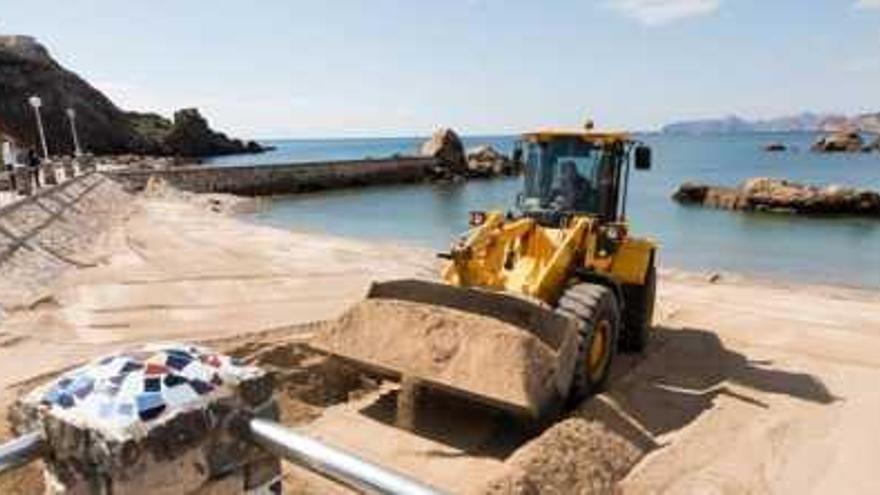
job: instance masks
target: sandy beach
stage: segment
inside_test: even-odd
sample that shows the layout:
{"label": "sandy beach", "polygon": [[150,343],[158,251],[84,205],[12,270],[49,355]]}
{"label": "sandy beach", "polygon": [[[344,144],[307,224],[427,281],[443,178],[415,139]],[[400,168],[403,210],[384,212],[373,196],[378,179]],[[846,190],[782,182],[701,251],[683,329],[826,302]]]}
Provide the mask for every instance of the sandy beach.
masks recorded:
{"label": "sandy beach", "polygon": [[[880,294],[859,289],[760,282],[726,275],[711,283],[704,275],[666,269],[661,272],[656,334],[645,356],[618,358],[610,391],[580,407],[571,417],[596,422],[629,447],[626,470],[611,481],[624,493],[878,493],[880,484],[873,470],[880,458]],[[96,240],[88,255],[95,263],[65,271],[37,300],[9,311],[0,325],[0,385],[4,407],[38,378],[104,353],[145,342],[173,340],[212,342],[224,349],[274,345],[303,338],[311,331],[308,323],[335,318],[360,298],[371,280],[433,275],[437,264],[432,253],[389,243],[374,243],[256,226],[177,197],[138,197],[128,213]],[[511,468],[507,460],[528,443],[473,420],[462,436],[468,442],[405,433],[364,412],[383,394],[380,387],[357,400],[317,409],[305,430],[453,492],[475,491]],[[333,487],[291,470],[287,487],[299,482],[305,492],[333,492]],[[501,438],[510,445],[487,454],[484,446]],[[6,485],[13,493],[28,484]],[[593,493],[574,482],[581,493]]]}

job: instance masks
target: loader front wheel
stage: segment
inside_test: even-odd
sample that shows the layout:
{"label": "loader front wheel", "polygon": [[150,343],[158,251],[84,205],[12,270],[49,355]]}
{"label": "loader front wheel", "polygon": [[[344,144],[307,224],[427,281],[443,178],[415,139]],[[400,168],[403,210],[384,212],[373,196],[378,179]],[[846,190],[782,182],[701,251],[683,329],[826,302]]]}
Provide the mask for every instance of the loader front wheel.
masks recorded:
{"label": "loader front wheel", "polygon": [[644,351],[649,341],[652,324],[656,294],[656,269],[652,262],[648,269],[643,285],[624,286],[625,304],[624,327],[620,341],[620,350],[627,353],[638,353]]}
{"label": "loader front wheel", "polygon": [[568,402],[573,405],[594,394],[601,392],[607,383],[614,355],[616,351],[621,317],[616,295],[608,288],[597,284],[581,283],[568,288],[559,301],[557,312],[579,320],[581,339]]}

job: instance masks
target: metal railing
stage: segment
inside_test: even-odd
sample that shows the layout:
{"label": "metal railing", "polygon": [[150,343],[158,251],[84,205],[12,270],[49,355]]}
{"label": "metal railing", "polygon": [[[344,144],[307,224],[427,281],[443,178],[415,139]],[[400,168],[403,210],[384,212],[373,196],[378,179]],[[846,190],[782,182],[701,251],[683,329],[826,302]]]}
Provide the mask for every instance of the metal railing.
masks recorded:
{"label": "metal railing", "polygon": [[[386,495],[441,495],[439,491],[405,475],[365,460],[353,454],[303,435],[273,421],[262,419],[251,419],[248,423],[249,439],[274,454],[288,461],[311,470],[363,493]],[[0,474],[25,465],[39,458],[45,453],[46,444],[40,432],[31,432],[0,445]]]}

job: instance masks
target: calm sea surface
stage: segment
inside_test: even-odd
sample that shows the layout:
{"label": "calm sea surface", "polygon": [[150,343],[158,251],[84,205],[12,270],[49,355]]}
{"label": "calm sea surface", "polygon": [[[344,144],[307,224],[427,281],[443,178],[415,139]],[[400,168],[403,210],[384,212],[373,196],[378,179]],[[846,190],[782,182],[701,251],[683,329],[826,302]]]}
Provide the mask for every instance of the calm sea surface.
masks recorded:
{"label": "calm sea surface", "polygon": [[[852,218],[807,218],[769,214],[748,214],[680,206],[669,198],[679,182],[692,180],[733,186],[750,177],[769,176],[822,184],[833,183],[880,190],[880,154],[822,155],[808,152],[815,135],[798,133],[705,136],[646,135],[641,137],[654,148],[654,168],[649,172],[634,172],[630,187],[629,215],[637,233],[654,237],[662,246],[661,263],[666,266],[696,270],[723,270],[776,279],[852,285],[880,289],[880,220]],[[312,230],[370,239],[394,240],[443,250],[466,226],[468,211],[478,209],[504,209],[511,205],[519,187],[519,179],[501,179],[454,185],[416,185],[379,187],[274,198],[266,210],[251,217],[255,221],[285,228]],[[387,139],[296,140],[270,141],[278,150],[261,155],[224,157],[213,161],[217,164],[266,164],[316,160],[373,157],[415,152],[422,139],[412,138]],[[513,137],[465,137],[466,146],[488,143],[507,153],[513,147]],[[760,148],[769,141],[781,141],[798,150],[781,153],[766,153]]]}

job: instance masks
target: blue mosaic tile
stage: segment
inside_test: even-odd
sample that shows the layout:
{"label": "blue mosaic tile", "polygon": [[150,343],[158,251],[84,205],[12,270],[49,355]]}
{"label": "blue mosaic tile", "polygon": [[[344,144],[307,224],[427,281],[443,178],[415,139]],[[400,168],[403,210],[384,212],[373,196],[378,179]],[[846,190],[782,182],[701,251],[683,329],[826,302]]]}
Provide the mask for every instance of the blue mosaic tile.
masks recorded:
{"label": "blue mosaic tile", "polygon": [[144,393],[137,396],[136,400],[138,412],[138,414],[142,421],[149,421],[158,417],[164,410],[166,406],[160,394],[154,393]]}
{"label": "blue mosaic tile", "polygon": [[121,374],[126,374],[135,371],[143,369],[144,365],[142,363],[133,361],[128,361],[122,368],[120,371]]}
{"label": "blue mosaic tile", "polygon": [[169,388],[171,388],[187,383],[187,379],[179,375],[173,374],[167,374],[164,379],[164,385]]}
{"label": "blue mosaic tile", "polygon": [[169,349],[165,351],[167,354],[190,360],[194,359],[193,354],[183,349]]}
{"label": "blue mosaic tile", "polygon": [[78,386],[72,388],[72,392],[78,399],[83,400],[93,392],[94,388],[94,380],[90,380]]}
{"label": "blue mosaic tile", "polygon": [[169,354],[166,360],[166,365],[170,368],[180,371],[192,362],[194,360],[190,357],[184,357],[183,355],[175,354]]}
{"label": "blue mosaic tile", "polygon": [[57,404],[60,396],[64,392],[57,387],[51,387],[45,394],[42,399],[42,402],[48,404]]}
{"label": "blue mosaic tile", "polygon": [[56,402],[56,403],[63,408],[67,409],[72,407],[76,404],[73,396],[67,393],[60,393]]}
{"label": "blue mosaic tile", "polygon": [[197,379],[189,380],[189,384],[198,395],[203,395],[212,391],[214,387],[208,383]]}
{"label": "blue mosaic tile", "polygon": [[144,392],[161,392],[161,379],[157,377],[150,378],[144,378]]}

